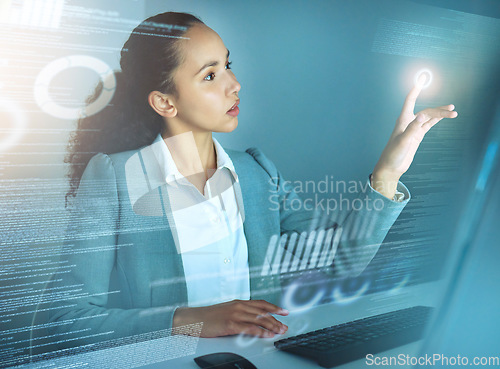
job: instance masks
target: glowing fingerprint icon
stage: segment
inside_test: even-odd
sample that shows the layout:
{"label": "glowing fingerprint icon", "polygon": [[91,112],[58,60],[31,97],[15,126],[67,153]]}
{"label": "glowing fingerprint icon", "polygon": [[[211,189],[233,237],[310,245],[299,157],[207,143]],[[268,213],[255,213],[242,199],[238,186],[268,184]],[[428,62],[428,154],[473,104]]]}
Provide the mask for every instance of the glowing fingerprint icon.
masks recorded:
{"label": "glowing fingerprint icon", "polygon": [[0,112],[5,112],[12,117],[12,121],[13,127],[8,129],[1,129],[0,131],[2,139],[0,139],[0,151],[5,151],[12,147],[16,145],[23,135],[25,131],[26,122],[23,114],[20,108],[13,102],[5,98],[0,97]]}
{"label": "glowing fingerprint icon", "polygon": [[414,79],[414,83],[417,87],[417,85],[421,86],[422,89],[425,89],[431,85],[433,79],[433,75],[431,71],[428,69],[420,69],[415,75]]}
{"label": "glowing fingerprint icon", "polygon": [[[92,115],[97,113],[103,109],[109,103],[113,96],[116,86],[116,79],[114,73],[106,63],[99,59],[90,56],[82,55],[74,55],[55,60],[47,65],[38,75],[34,87],[34,98],[39,107],[46,113],[58,118],[72,120]],[[49,87],[52,80],[56,75],[65,70],[74,67],[83,67],[88,68],[94,71],[99,75],[103,85],[101,93],[94,102],[83,107],[76,107],[74,108],[61,106],[51,99],[49,92]]]}

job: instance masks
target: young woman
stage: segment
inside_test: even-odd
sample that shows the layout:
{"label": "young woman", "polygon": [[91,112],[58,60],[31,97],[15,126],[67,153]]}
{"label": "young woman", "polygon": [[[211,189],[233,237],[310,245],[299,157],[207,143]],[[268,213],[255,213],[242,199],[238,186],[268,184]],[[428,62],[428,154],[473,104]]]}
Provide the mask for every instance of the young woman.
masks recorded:
{"label": "young woman", "polygon": [[[121,72],[116,74],[118,84],[112,103],[98,114],[81,120],[70,149],[71,187],[68,198],[72,205],[72,223],[62,258],[62,272],[55,277],[60,297],[51,308],[51,321],[59,323],[53,333],[78,344],[178,327],[202,322],[201,337],[212,337],[244,333],[267,338],[286,332],[287,327],[271,314],[286,315],[287,311],[279,307],[280,280],[275,276],[262,277],[261,269],[270,262],[265,256],[271,237],[287,232],[310,231],[315,213],[306,208],[294,212],[286,205],[301,200],[282,178],[275,166],[257,148],[241,152],[223,149],[212,136],[212,132],[230,132],[237,128],[241,86],[230,68],[229,53],[219,35],[192,15],[181,13],[163,13],[147,19],[132,32],[121,53]],[[350,213],[341,225],[345,229],[369,220],[371,230],[358,237],[343,233],[336,258],[347,276],[359,274],[374,256],[389,229],[409,199],[409,193],[398,180],[408,168],[425,133],[440,120],[457,116],[453,105],[424,110],[415,116],[413,109],[421,87],[417,85],[408,95],[395,128],[372,174],[370,191],[362,195],[365,203],[377,201],[384,205],[376,211],[364,207]],[[271,204],[269,193],[276,195]]]}

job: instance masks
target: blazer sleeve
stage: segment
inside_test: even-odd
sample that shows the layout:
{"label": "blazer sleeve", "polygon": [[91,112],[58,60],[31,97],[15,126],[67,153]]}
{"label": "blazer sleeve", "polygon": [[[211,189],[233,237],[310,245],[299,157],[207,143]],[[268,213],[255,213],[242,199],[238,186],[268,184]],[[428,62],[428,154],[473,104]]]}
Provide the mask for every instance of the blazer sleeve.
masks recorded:
{"label": "blazer sleeve", "polygon": [[54,275],[52,283],[48,289],[53,296],[49,310],[50,330],[55,340],[64,341],[60,346],[67,347],[141,334],[170,328],[175,307],[122,309],[107,307],[110,290],[110,277],[115,264],[117,236],[119,221],[119,203],[115,170],[111,158],[104,154],[98,154],[90,160],[83,174],[71,212],[66,242],[61,250],[60,271]]}
{"label": "blazer sleeve", "polygon": [[342,228],[340,239],[334,261],[335,271],[340,277],[354,277],[362,273],[375,255],[388,232],[410,199],[409,191],[400,181],[396,189],[404,195],[404,199],[400,202],[390,200],[373,189],[368,182],[365,187],[366,191],[360,191],[355,198],[345,204],[345,210],[339,205],[332,211],[314,207],[303,200],[295,190],[291,182],[285,180],[272,162],[257,147],[246,150],[270,176],[270,180],[275,187],[273,204],[279,203],[281,234],[289,232],[301,233],[316,230],[320,227],[327,228],[331,227]]}

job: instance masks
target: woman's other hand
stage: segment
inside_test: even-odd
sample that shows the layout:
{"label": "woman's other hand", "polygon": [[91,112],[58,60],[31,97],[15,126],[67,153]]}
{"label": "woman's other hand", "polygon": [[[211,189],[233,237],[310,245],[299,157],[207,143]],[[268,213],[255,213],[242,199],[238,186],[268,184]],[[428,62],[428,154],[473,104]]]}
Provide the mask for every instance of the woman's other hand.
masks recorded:
{"label": "woman's other hand", "polygon": [[383,195],[390,199],[394,197],[398,181],[402,175],[407,171],[422,140],[427,132],[437,123],[444,118],[454,118],[458,115],[453,104],[432,108],[428,108],[414,114],[415,103],[420,92],[426,81],[426,75],[421,75],[420,79],[406,97],[401,114],[397,120],[396,125],[386,146],[383,151],[379,160],[372,174],[372,187]]}
{"label": "woman's other hand", "polygon": [[202,322],[203,324],[200,337],[214,337],[240,334],[240,333],[257,336],[265,338],[274,337],[275,334],[283,334],[287,331],[288,327],[274,318],[271,314],[286,316],[288,311],[268,302],[264,300],[234,300],[229,302],[203,307],[194,307],[178,308],[174,314],[173,323],[173,333],[176,333],[175,328],[190,324]]}

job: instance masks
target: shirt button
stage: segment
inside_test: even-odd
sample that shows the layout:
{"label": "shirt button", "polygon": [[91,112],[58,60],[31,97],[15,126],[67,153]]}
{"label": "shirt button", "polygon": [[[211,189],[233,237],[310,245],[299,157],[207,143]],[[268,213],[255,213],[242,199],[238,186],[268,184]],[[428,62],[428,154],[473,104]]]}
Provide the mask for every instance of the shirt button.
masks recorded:
{"label": "shirt button", "polygon": [[220,220],[218,216],[216,215],[214,215],[210,218],[213,223],[219,223]]}
{"label": "shirt button", "polygon": [[227,264],[231,262],[232,261],[228,258],[225,258],[224,261],[225,264]]}

